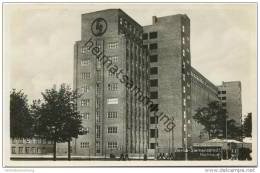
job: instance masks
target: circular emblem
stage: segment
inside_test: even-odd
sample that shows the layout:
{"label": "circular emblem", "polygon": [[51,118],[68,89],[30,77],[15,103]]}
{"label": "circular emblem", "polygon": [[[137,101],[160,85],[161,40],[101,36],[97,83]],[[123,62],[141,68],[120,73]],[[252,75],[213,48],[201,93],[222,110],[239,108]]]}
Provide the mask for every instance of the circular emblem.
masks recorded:
{"label": "circular emblem", "polygon": [[107,28],[107,23],[105,19],[101,18],[98,18],[96,19],[92,22],[91,29],[93,35],[97,36],[101,36],[106,32]]}

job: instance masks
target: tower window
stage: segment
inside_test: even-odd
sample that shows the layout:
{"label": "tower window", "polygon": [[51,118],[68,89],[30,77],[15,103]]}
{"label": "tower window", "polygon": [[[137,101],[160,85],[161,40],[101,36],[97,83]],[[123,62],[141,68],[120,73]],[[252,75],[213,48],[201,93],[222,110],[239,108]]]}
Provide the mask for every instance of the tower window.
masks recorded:
{"label": "tower window", "polygon": [[142,38],[144,39],[142,40],[147,40],[148,38],[148,33],[143,33]]}
{"label": "tower window", "polygon": [[111,49],[119,48],[118,47],[118,42],[112,42],[108,44],[108,48]]}
{"label": "tower window", "polygon": [[158,136],[158,130],[156,129],[150,129],[150,137],[153,138],[157,138]]}
{"label": "tower window", "polygon": [[158,86],[158,79],[153,79],[151,80],[150,81],[150,85],[151,87],[155,87]]}
{"label": "tower window", "polygon": [[182,25],[182,32],[185,32],[185,27],[186,26]]}
{"label": "tower window", "polygon": [[150,32],[149,34],[149,38],[152,39],[158,38],[157,37],[157,32]]}
{"label": "tower window", "polygon": [[158,62],[158,55],[151,55],[150,58],[150,62]]}
{"label": "tower window", "polygon": [[152,50],[154,50],[158,48],[158,47],[157,43],[153,43],[149,45],[149,49]]}
{"label": "tower window", "polygon": [[155,92],[151,92],[150,94],[150,98],[153,99],[158,99],[158,92],[156,90]]}
{"label": "tower window", "polygon": [[158,74],[158,68],[156,67],[151,67],[150,69],[150,73],[151,75]]}
{"label": "tower window", "polygon": [[117,133],[117,127],[108,127],[107,130],[108,133]]}

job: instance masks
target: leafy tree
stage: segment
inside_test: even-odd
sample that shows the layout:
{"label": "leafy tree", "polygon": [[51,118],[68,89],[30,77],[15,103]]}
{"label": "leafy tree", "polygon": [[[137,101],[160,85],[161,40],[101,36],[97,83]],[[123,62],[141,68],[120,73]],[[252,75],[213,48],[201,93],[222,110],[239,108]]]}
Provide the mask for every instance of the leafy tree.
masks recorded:
{"label": "leafy tree", "polygon": [[244,119],[243,126],[243,135],[246,137],[252,137],[252,113],[248,113],[247,117]]}
{"label": "leafy tree", "polygon": [[36,120],[36,131],[39,136],[48,140],[52,140],[54,142],[53,153],[53,159],[56,160],[56,143],[63,142],[68,142],[68,158],[70,161],[70,141],[74,138],[78,137],[78,135],[82,133],[81,118],[80,114],[76,109],[76,100],[78,96],[76,91],[71,91],[71,87],[62,84],[59,90],[57,90],[54,88],[45,90],[42,94],[43,98],[43,102],[39,101],[34,101],[32,107],[32,111],[34,112],[34,116]]}
{"label": "leafy tree", "polygon": [[[221,104],[217,101],[214,101],[209,103],[207,107],[203,107],[198,109],[193,117],[193,119],[199,123],[200,124],[204,126],[204,130],[208,133],[209,139],[216,138],[224,138],[237,139],[241,136],[241,132],[240,128],[233,119],[228,119],[228,118],[226,114],[228,113],[222,108]],[[227,131],[227,137],[226,134],[226,129]]]}
{"label": "leafy tree", "polygon": [[22,90],[18,91],[17,92],[14,88],[10,93],[10,134],[11,138],[29,138],[33,136],[33,132],[32,130],[33,124],[33,120],[30,114],[29,109],[27,95],[24,94]]}
{"label": "leafy tree", "polygon": [[195,115],[192,118],[200,124],[204,126],[204,129],[207,133],[209,137],[209,139],[217,137],[223,134],[223,130],[225,125],[226,117],[226,112],[225,110],[221,108],[220,103],[216,101],[212,101],[214,102],[210,102],[207,107],[198,108],[196,111]]}

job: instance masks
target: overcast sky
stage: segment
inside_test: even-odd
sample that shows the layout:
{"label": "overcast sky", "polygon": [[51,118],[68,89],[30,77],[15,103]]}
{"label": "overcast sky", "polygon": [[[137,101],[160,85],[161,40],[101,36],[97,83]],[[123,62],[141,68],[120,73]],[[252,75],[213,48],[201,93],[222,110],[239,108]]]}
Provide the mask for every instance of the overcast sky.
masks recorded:
{"label": "overcast sky", "polygon": [[34,99],[42,98],[40,92],[47,88],[51,87],[55,84],[67,83],[72,85],[73,77],[73,45],[75,41],[80,40],[81,20],[81,14],[109,8],[120,8],[142,25],[150,25],[152,21],[152,16],[162,16],[178,14],[179,13],[188,15],[191,21],[191,61],[193,66],[212,82],[216,85],[220,85],[224,81],[233,81],[238,80],[242,82],[242,95],[243,113],[252,112],[256,115],[256,9],[256,4],[250,4],[166,4],[162,5],[158,4],[143,4],[138,4],[62,4],[43,5],[35,4],[5,4],[4,7],[4,50],[5,52],[4,57],[6,61],[5,70],[10,88],[23,89],[28,96],[30,102]]}

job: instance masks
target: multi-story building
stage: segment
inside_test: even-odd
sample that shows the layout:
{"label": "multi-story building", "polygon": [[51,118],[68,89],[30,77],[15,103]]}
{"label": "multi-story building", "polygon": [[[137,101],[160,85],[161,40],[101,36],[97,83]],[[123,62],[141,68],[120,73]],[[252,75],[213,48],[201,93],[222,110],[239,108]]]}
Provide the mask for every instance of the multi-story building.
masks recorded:
{"label": "multi-story building", "polygon": [[[78,155],[101,156],[108,154],[142,154],[151,150],[155,152],[171,153],[177,148],[188,148],[195,142],[201,142],[209,138],[203,134],[203,127],[195,122],[192,118],[197,108],[206,106],[209,102],[218,100],[218,88],[191,66],[190,49],[190,21],[187,15],[181,14],[163,17],[153,17],[152,25],[142,27],[120,9],[110,9],[82,15],[82,24],[81,41],[77,41],[75,45],[74,66],[74,88],[79,90],[82,95],[78,101],[78,109],[82,116],[83,125],[86,133],[73,141],[72,146],[73,154]],[[237,102],[235,96],[228,95],[232,109],[241,109],[241,104],[232,105],[231,102]],[[111,70],[112,65],[114,70],[122,72],[114,74]],[[140,95],[144,95],[145,101],[140,101]],[[230,87],[230,90],[237,92],[241,91]],[[169,128],[172,121],[175,127]],[[130,84],[124,81],[131,79]],[[118,77],[120,73],[123,78]]]}
{"label": "multi-story building", "polygon": [[[210,102],[214,101],[218,101],[218,88],[211,82],[195,69],[191,66],[191,78],[192,76],[191,83],[191,87],[192,107],[192,116],[195,115],[198,108],[207,107]],[[209,139],[208,134],[204,131],[204,127],[198,123],[193,119],[192,120],[192,143],[199,143],[205,141]]]}
{"label": "multi-story building", "polygon": [[26,138],[14,138],[12,139],[11,140],[11,157],[18,157],[25,156],[42,155],[51,154],[53,151],[53,143],[52,141],[48,141],[44,139],[38,138],[24,139]]}
{"label": "multi-story building", "polygon": [[[191,144],[191,82],[190,49],[190,19],[185,15],[178,14],[164,17],[158,17],[154,16],[152,25],[144,26],[143,42],[145,47],[149,49],[150,57],[150,95],[156,105],[157,103],[158,110],[162,110],[169,116],[164,119],[166,120],[157,121],[153,121],[153,119],[157,119],[158,113],[155,111],[150,112],[151,123],[150,128],[150,149],[157,149],[157,152],[173,152],[174,148],[179,147],[189,147]],[[165,121],[174,117],[175,126],[176,125],[173,132],[165,132]]]}
{"label": "multi-story building", "polygon": [[219,100],[221,101],[222,105],[223,108],[226,109],[228,119],[233,119],[235,120],[237,124],[241,125],[242,111],[242,107],[241,88],[241,82],[239,81],[231,81],[229,82],[222,82],[222,85],[218,86],[219,91],[218,94]]}
{"label": "multi-story building", "polygon": [[[78,137],[73,143],[73,151],[78,155],[103,156],[107,154],[112,154],[119,155],[125,153],[136,153],[140,154],[145,153],[148,146],[148,132],[149,122],[147,106],[138,100],[138,95],[125,84],[126,78],[130,81],[129,85],[134,86],[133,88],[141,90],[146,96],[148,93],[148,86],[149,60],[146,55],[146,51],[142,47],[142,40],[143,28],[129,16],[119,9],[111,9],[107,10],[84,14],[82,16],[82,24],[81,41],[77,41],[75,45],[74,64],[74,88],[79,90],[82,95],[78,100],[78,110],[82,115],[82,119],[86,134]],[[102,57],[94,53],[93,49],[98,50],[102,53]],[[116,75],[110,68],[117,69]]]}

